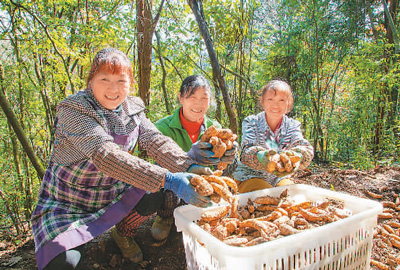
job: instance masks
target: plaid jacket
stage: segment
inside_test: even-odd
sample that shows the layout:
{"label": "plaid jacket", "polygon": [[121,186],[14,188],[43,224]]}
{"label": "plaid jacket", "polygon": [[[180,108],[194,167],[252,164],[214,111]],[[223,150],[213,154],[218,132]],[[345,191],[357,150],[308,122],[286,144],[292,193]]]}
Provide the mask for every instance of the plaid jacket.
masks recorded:
{"label": "plaid jacket", "polygon": [[[32,228],[35,242],[37,263],[40,269],[61,252],[83,244],[111,227],[122,219],[135,205],[146,191],[154,192],[159,190],[167,170],[174,172],[185,171],[194,163],[172,139],[161,134],[157,129],[145,116],[143,103],[139,98],[128,97],[116,111],[105,110],[95,99],[90,88],[68,97],[58,105],[54,130],[54,146],[51,158],[39,191],[38,202],[32,216]],[[134,149],[137,142],[160,166],[148,162],[130,154]]]}
{"label": "plaid jacket", "polygon": [[242,150],[241,157],[241,161],[232,176],[237,180],[242,181],[252,178],[260,178],[264,179],[274,186],[281,180],[276,175],[266,172],[262,165],[260,163],[257,158],[257,152],[271,149],[271,145],[275,145],[277,147],[276,151],[291,150],[300,152],[303,156],[301,163],[300,168],[306,168],[310,163],[314,155],[313,148],[309,142],[302,135],[300,122],[284,115],[282,122],[279,128],[274,133],[269,127],[266,121],[265,112],[262,112],[256,115],[251,115],[245,118],[242,124],[242,140],[241,144]]}

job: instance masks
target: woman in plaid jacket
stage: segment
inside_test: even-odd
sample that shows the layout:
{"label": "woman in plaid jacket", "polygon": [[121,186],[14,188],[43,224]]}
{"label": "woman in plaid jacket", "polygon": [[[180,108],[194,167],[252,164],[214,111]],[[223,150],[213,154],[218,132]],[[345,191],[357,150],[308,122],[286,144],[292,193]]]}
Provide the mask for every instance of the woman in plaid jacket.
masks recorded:
{"label": "woman in plaid jacket", "polygon": [[[211,173],[208,168],[195,165],[193,160],[170,138],[161,134],[157,129],[145,116],[143,102],[138,98],[128,96],[133,80],[131,64],[127,56],[118,50],[110,48],[101,50],[96,56],[93,61],[86,89],[68,97],[58,105],[54,130],[54,148],[39,193],[38,202],[32,216],[32,227],[36,249],[36,258],[39,269],[74,269],[82,256],[76,248],[116,225],[111,234],[120,248],[124,257],[134,262],[142,261],[143,254],[133,239],[137,227],[150,216],[147,216],[162,207],[163,199],[157,192],[162,187],[175,193],[186,202],[203,207],[210,204],[209,199],[201,196],[194,191],[189,181],[193,174],[178,172]],[[154,165],[131,154],[137,143],[161,166]],[[154,208],[149,211],[148,207]]]}

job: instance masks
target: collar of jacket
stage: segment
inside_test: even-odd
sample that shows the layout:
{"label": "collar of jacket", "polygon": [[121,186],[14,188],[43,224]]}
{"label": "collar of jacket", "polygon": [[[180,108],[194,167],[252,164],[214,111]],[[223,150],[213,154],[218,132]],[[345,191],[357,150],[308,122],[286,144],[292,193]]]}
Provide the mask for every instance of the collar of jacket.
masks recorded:
{"label": "collar of jacket", "polygon": [[[269,134],[274,134],[268,125],[266,119],[264,110],[257,115],[257,119],[259,127],[266,132],[271,133]],[[279,129],[282,136],[284,138],[287,131],[287,118],[289,118],[285,115],[283,115],[283,118],[280,126],[277,132]]]}

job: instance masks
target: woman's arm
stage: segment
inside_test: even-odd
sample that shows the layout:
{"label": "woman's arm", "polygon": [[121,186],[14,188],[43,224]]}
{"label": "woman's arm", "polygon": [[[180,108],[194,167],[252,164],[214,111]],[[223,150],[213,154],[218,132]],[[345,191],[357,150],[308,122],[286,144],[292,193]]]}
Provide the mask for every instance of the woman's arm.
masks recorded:
{"label": "woman's arm", "polygon": [[139,143],[142,149],[147,151],[147,152],[157,163],[166,168],[172,172],[177,172],[186,171],[195,162],[187,156],[186,152],[181,149],[178,144],[173,141],[170,137],[163,135],[149,119],[147,119],[143,112],[139,113],[139,118],[141,122],[140,127],[140,138]]}
{"label": "woman's arm", "polygon": [[[119,145],[115,144],[113,139],[99,122],[95,114],[91,115],[83,110],[79,110],[70,106],[60,106],[58,110],[58,115],[59,121],[57,125],[56,134],[57,139],[55,143],[60,145],[55,146],[56,150],[53,155],[52,160],[60,164],[72,164],[87,159],[92,159],[97,169],[106,175],[125,182],[141,189],[154,192],[160,188],[163,179],[168,170],[166,169],[186,171],[193,162],[186,157],[186,159],[182,158],[177,162],[172,158],[164,158],[163,164],[167,169],[157,166],[130,154],[122,150]],[[144,138],[141,133],[138,140],[143,142]],[[157,149],[153,145],[150,149]],[[157,143],[163,144],[162,140]],[[162,155],[157,156],[159,160]],[[160,132],[158,136],[162,136]],[[177,152],[179,153],[179,146]]]}
{"label": "woman's arm", "polygon": [[304,169],[309,166],[314,156],[314,150],[309,141],[303,137],[303,135],[301,129],[301,125],[300,123],[296,121],[296,123],[293,127],[293,132],[290,139],[290,143],[288,147],[283,150],[290,150],[295,151],[301,153],[302,157],[302,158],[300,165],[300,169]]}
{"label": "woman's arm", "polygon": [[256,124],[256,119],[254,115],[252,115],[245,118],[242,124],[242,141],[241,145],[242,149],[241,158],[241,162],[245,165],[253,169],[258,170],[264,170],[264,168],[257,158],[257,152],[266,150],[264,147],[257,145],[257,136],[259,136]]}

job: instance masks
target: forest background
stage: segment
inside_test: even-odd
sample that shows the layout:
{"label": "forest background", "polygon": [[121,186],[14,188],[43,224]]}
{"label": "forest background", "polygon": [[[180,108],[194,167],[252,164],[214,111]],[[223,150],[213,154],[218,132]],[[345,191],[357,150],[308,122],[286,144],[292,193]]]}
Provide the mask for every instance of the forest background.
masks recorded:
{"label": "forest background", "polygon": [[85,79],[92,60],[97,51],[105,47],[115,47],[127,53],[134,66],[135,94],[141,97],[147,106],[149,119],[155,121],[169,114],[178,106],[177,97],[181,81],[188,75],[203,74],[214,86],[216,105],[210,116],[217,119],[225,127],[229,127],[240,135],[242,121],[246,116],[259,112],[258,91],[269,79],[282,78],[289,82],[294,92],[295,108],[289,115],[301,122],[304,135],[315,148],[314,164],[326,163],[366,170],[378,164],[389,165],[398,164],[400,148],[399,83],[398,60],[400,49],[398,34],[399,24],[399,1],[348,0],[287,0],[265,1],[241,0],[219,1],[138,0],[134,1],[56,0],[37,1],[19,0],[0,0],[0,103],[2,110],[0,114],[0,231],[5,232],[12,228],[17,236],[29,227],[29,220],[40,184],[51,150],[51,133],[56,107],[59,101],[85,87]]}

